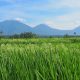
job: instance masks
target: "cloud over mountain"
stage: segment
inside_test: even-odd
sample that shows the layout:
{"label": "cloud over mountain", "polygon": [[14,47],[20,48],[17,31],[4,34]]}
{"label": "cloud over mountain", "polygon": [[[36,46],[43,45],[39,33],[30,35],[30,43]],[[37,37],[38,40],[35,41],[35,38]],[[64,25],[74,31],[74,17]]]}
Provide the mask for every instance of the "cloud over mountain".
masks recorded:
{"label": "cloud over mountain", "polygon": [[32,27],[25,24],[17,20],[5,20],[7,21],[0,22],[0,32],[3,32],[4,35],[9,35],[18,34],[26,32],[30,32],[43,36],[48,36],[53,35],[51,36],[58,35],[66,35],[66,34],[70,35],[74,35],[74,33],[75,31],[77,35],[80,35],[80,27],[78,27],[72,30],[64,30],[53,28],[52,27],[47,25],[48,24],[40,24],[36,26],[33,28]]}
{"label": "cloud over mountain", "polygon": [[79,22],[80,24],[80,1],[78,0],[33,0],[35,1],[31,0],[0,0],[0,21],[13,19],[20,18],[17,20],[22,19],[24,20],[21,22],[26,23],[33,25],[35,25],[35,26],[41,23],[44,23],[48,21],[49,23],[50,24],[46,23],[49,25],[54,26],[53,28],[66,29],[72,29],[79,25],[80,25]]}

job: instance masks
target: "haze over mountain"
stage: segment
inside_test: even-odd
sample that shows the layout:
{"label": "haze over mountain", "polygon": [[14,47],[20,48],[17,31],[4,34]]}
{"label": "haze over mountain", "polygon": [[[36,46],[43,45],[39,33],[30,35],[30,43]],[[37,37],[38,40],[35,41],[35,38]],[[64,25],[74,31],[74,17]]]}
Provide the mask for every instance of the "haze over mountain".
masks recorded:
{"label": "haze over mountain", "polygon": [[24,32],[30,32],[32,28],[31,27],[20,22],[16,20],[5,20],[7,21],[0,22],[0,31],[1,31],[5,34],[7,35],[16,34]]}
{"label": "haze over mountain", "polygon": [[36,34],[44,36],[57,35],[63,35],[67,34],[70,35],[74,35],[74,33],[75,31],[77,35],[80,35],[80,27],[75,28],[77,29],[71,30],[61,30],[52,28],[49,26],[45,24],[40,24],[36,26],[33,28],[32,27],[27,25],[15,20],[5,20],[7,21],[0,22],[0,32],[3,32],[4,35],[10,35],[17,34],[25,32],[32,32]]}
{"label": "haze over mountain", "polygon": [[67,30],[71,29],[74,29],[76,25],[77,26],[80,25],[80,0],[0,0],[0,21],[7,20],[18,20],[24,23],[27,23],[33,25],[38,25],[40,23],[44,23],[51,26],[51,27],[59,29],[64,29],[62,30],[67,29]]}

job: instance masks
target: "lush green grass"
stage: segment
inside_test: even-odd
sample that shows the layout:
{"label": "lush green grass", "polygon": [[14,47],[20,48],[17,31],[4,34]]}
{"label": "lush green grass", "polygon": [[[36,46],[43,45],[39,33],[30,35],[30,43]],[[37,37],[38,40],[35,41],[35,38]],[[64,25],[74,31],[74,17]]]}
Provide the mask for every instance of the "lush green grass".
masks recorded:
{"label": "lush green grass", "polygon": [[80,38],[48,38],[43,38],[41,39],[1,39],[0,42],[0,80],[80,80]]}

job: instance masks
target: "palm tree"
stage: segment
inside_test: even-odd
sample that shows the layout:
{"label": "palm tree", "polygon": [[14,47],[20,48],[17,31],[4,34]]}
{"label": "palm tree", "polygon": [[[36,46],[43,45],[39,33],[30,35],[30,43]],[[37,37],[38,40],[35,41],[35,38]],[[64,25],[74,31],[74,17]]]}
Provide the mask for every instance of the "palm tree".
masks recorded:
{"label": "palm tree", "polygon": [[76,32],[74,32],[75,37],[76,36]]}
{"label": "palm tree", "polygon": [[0,38],[2,36],[3,32],[1,30],[0,33]]}

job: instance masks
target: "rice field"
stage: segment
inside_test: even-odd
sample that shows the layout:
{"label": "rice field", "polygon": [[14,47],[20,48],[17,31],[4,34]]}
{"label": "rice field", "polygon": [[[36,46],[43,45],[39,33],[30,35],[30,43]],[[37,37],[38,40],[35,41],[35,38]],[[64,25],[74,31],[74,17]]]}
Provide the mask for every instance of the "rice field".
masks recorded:
{"label": "rice field", "polygon": [[36,39],[0,39],[0,80],[80,80],[80,38],[38,38]]}

